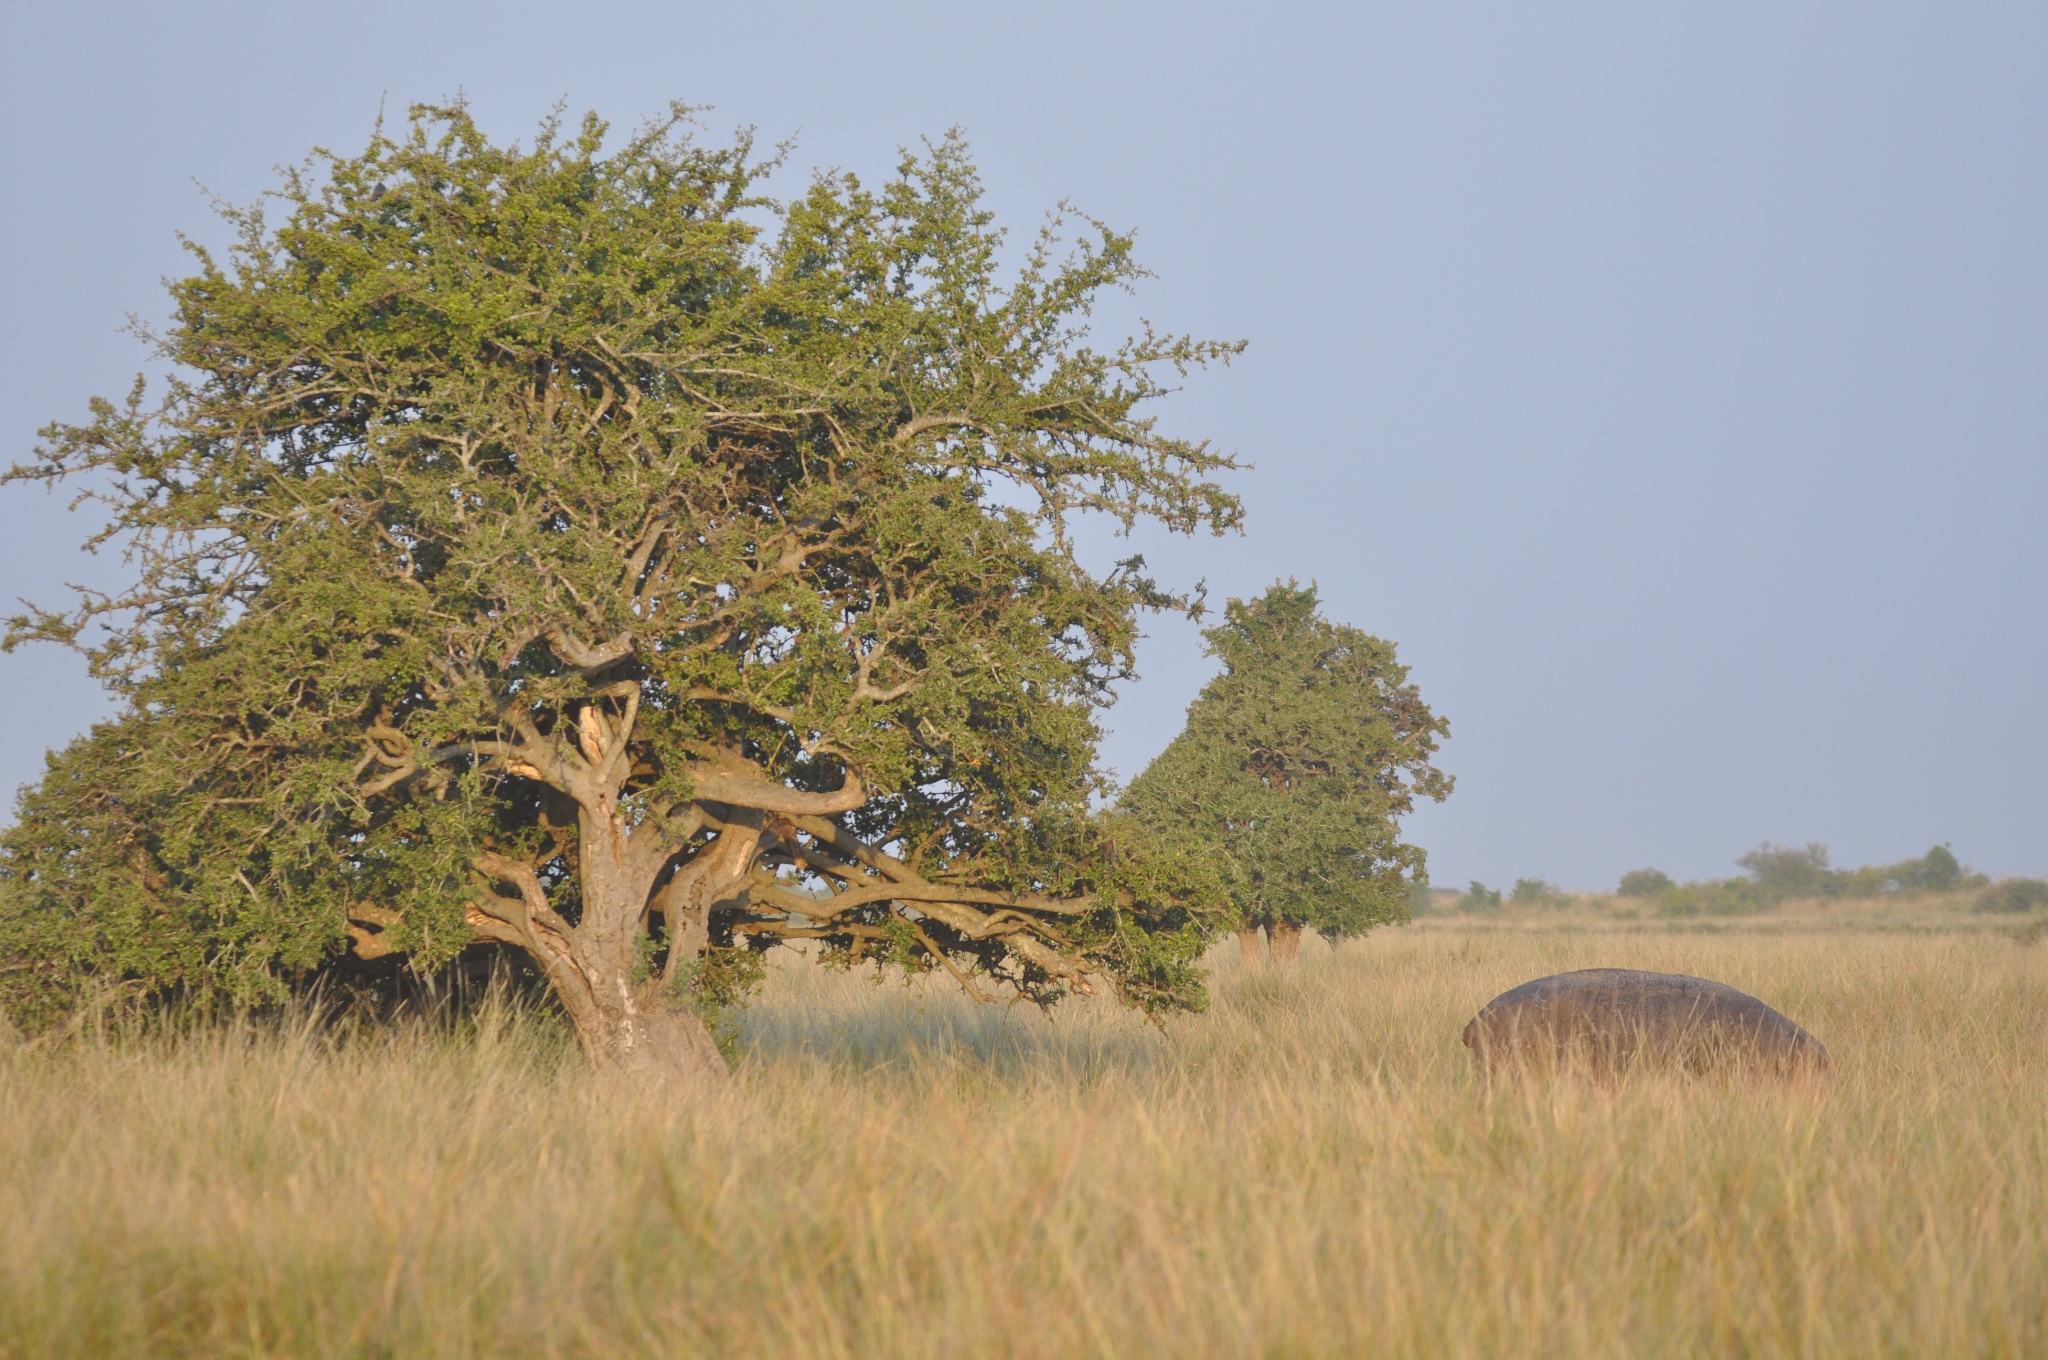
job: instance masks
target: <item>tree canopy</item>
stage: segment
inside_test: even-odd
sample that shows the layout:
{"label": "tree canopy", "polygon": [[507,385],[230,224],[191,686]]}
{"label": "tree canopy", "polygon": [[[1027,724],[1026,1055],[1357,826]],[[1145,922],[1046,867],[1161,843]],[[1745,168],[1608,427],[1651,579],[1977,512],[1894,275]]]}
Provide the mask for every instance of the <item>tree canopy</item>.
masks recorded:
{"label": "tree canopy", "polygon": [[0,999],[24,1024],[46,1023],[90,987],[270,1000],[344,949],[434,968],[478,941],[527,951],[599,1064],[692,1068],[714,1061],[687,999],[730,994],[770,944],[811,939],[826,957],[948,969],[972,989],[1002,982],[1040,1002],[1103,981],[1145,1007],[1199,1004],[1195,964],[1221,892],[1207,865],[1176,859],[1130,819],[1095,814],[1097,711],[1131,669],[1137,612],[1177,604],[1131,561],[1091,572],[1072,546],[1077,516],[1222,532],[1239,522],[1239,503],[1210,479],[1230,458],[1158,431],[1143,410],[1171,378],[1236,347],[1150,332],[1105,350],[1088,342],[1091,301],[1138,278],[1130,238],[1084,217],[1072,239],[1054,217],[1012,271],[958,136],[910,156],[879,190],[831,173],[787,204],[769,200],[751,144],[701,145],[683,108],[612,147],[603,122],[545,126],[530,147],[494,145],[460,108],[422,108],[355,157],[319,153],[255,209],[225,209],[237,243],[171,286],[173,315],[152,341],[171,378],[50,428],[8,481],[77,481],[135,567],[127,588],[11,619],[7,647],[42,638],[82,648],[123,712],[55,756],[0,846]]}
{"label": "tree canopy", "polygon": [[1425,705],[1391,643],[1321,617],[1316,590],[1291,583],[1275,584],[1257,599],[1229,601],[1220,624],[1204,633],[1208,650],[1224,667],[1190,706],[1185,731],[1132,783],[1119,808],[1163,838],[1216,862],[1245,928],[1283,934],[1307,927],[1337,938],[1408,917],[1411,886],[1426,881],[1426,852],[1399,839],[1399,822],[1418,796],[1442,800],[1453,782],[1430,763],[1448,726]]}

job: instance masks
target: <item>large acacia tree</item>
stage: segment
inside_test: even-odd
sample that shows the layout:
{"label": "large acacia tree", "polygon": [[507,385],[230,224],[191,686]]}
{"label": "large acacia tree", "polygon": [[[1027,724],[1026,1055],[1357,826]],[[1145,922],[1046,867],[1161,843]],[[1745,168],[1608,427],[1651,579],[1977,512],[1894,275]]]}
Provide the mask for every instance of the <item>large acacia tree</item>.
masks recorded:
{"label": "large acacia tree", "polygon": [[603,124],[545,128],[529,148],[491,144],[461,108],[421,109],[358,156],[317,155],[258,210],[227,210],[237,244],[172,285],[173,317],[153,339],[169,384],[51,428],[9,480],[76,481],[136,568],[126,589],[12,619],[7,645],[43,638],[82,648],[123,713],[55,756],[0,852],[0,996],[25,1024],[45,1023],[91,989],[272,998],[343,949],[432,969],[478,941],[529,953],[597,1064],[642,1071],[718,1069],[697,1000],[729,994],[761,947],[818,940],[825,955],[948,969],[977,991],[1009,986],[1041,1002],[1103,982],[1145,1006],[1193,1005],[1211,888],[1128,821],[1094,815],[1096,711],[1131,666],[1136,612],[1173,604],[1131,563],[1091,573],[1068,537],[1077,515],[1223,531],[1240,510],[1209,478],[1228,458],[1159,433],[1140,411],[1169,375],[1228,355],[1232,347],[1149,333],[1105,351],[1086,342],[1090,300],[1137,277],[1128,238],[1092,222],[1069,244],[1053,222],[1007,277],[965,148],[948,138],[876,191],[832,174],[786,205],[765,199],[749,144],[702,146],[682,111],[609,150]]}
{"label": "large acacia tree", "polygon": [[1239,914],[1240,938],[1247,962],[1259,963],[1261,928],[1276,960],[1293,959],[1304,927],[1338,938],[1408,917],[1411,888],[1426,879],[1426,852],[1401,840],[1399,822],[1418,796],[1442,800],[1453,782],[1431,763],[1448,725],[1425,704],[1390,642],[1323,618],[1314,588],[1277,583],[1257,599],[1228,601],[1222,621],[1203,635],[1224,669],[1190,705],[1185,731],[1132,783],[1120,806],[1160,836],[1218,864]]}

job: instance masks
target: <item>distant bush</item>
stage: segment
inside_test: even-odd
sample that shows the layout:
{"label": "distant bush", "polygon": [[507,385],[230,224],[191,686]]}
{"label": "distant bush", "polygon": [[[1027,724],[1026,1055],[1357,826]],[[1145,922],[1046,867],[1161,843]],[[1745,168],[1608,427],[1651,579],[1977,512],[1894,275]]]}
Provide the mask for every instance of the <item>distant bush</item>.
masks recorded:
{"label": "distant bush", "polygon": [[1508,899],[1519,906],[1563,905],[1567,895],[1559,888],[1540,878],[1523,878],[1517,880]]}
{"label": "distant bush", "polygon": [[1502,904],[1502,894],[1499,890],[1489,889],[1477,880],[1472,880],[1467,892],[1459,901],[1457,905],[1460,910],[1468,912],[1498,911]]}
{"label": "distant bush", "polygon": [[1824,844],[1814,842],[1802,847],[1787,847],[1766,842],[1735,860],[1737,865],[1748,871],[1756,887],[1772,900],[1824,895],[1831,879],[1836,877],[1829,868],[1829,850]]}
{"label": "distant bush", "polygon": [[1747,878],[1733,878],[1728,880],[1691,883],[1669,889],[1658,895],[1658,914],[1671,917],[1746,915],[1764,910],[1779,900],[1757,882]]}
{"label": "distant bush", "polygon": [[1617,892],[1622,896],[1645,897],[1655,896],[1675,887],[1675,882],[1663,871],[1653,868],[1643,868],[1627,872],[1621,877]]}
{"label": "distant bush", "polygon": [[1909,892],[1939,892],[1952,891],[1960,885],[1964,877],[1963,867],[1946,844],[1932,847],[1920,860],[1903,862],[1892,867],[1892,875],[1899,885],[1899,890]]}
{"label": "distant bush", "polygon": [[1977,900],[1976,910],[1983,912],[2023,913],[2048,907],[2048,882],[2034,879],[2016,878],[2005,880],[1983,889]]}

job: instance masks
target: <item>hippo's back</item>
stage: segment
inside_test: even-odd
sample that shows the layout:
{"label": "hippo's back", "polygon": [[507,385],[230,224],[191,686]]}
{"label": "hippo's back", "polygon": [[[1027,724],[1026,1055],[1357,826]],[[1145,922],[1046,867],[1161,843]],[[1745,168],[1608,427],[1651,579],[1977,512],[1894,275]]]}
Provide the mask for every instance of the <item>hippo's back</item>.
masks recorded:
{"label": "hippo's back", "polygon": [[1622,969],[1589,969],[1541,978],[1507,991],[1484,1007],[1464,1031],[1464,1042],[1488,1071],[1507,1063],[1557,1064],[1608,1070],[1643,1064],[1697,1070],[1734,1066],[1787,1070],[1827,1065],[1826,1051],[1806,1030],[1763,1002],[1722,983],[1690,976]]}

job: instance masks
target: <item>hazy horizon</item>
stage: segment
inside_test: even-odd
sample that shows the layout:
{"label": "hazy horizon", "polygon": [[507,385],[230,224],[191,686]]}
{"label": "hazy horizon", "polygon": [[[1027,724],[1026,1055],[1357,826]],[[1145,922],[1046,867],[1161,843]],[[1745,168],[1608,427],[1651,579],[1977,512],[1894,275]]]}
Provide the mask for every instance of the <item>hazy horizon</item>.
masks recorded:
{"label": "hazy horizon", "polygon": [[[1647,864],[1684,879],[1733,874],[1733,858],[1761,841],[1828,843],[1838,864],[1891,863],[1942,843],[1986,873],[2048,875],[2048,707],[2035,693],[2048,666],[2048,382],[2048,121],[2039,116],[2048,16],[2032,6],[1546,7],[1540,14],[1415,6],[719,7],[365,4],[342,11],[84,4],[18,13],[0,67],[13,212],[1,224],[9,315],[0,383],[5,462],[27,456],[37,427],[124,392],[144,357],[123,318],[164,316],[163,276],[184,271],[176,233],[221,240],[204,192],[246,203],[317,144],[359,150],[382,110],[463,95],[494,139],[525,139],[557,101],[628,127],[679,99],[708,106],[706,137],[755,124],[764,144],[797,138],[782,194],[824,165],[884,178],[902,145],[964,126],[1001,219],[1024,236],[1063,198],[1137,236],[1156,278],[1113,317],[1251,343],[1232,369],[1196,375],[1156,413],[1171,432],[1209,438],[1258,467],[1231,480],[1251,512],[1243,538],[1138,541],[1166,583],[1242,597],[1286,577],[1318,582],[1329,615],[1392,639],[1453,734],[1441,760],[1459,789],[1408,823],[1441,886],[1532,876],[1591,890]],[[17,716],[0,734],[0,783],[10,790],[106,708],[75,659],[43,647],[0,658],[0,687]],[[1190,624],[1151,622],[1139,681],[1110,714],[1104,761],[1128,778],[1170,739],[1210,669]],[[0,490],[0,594],[58,602],[65,579],[109,580],[58,495]]]}

